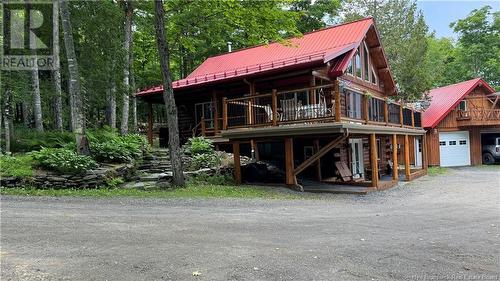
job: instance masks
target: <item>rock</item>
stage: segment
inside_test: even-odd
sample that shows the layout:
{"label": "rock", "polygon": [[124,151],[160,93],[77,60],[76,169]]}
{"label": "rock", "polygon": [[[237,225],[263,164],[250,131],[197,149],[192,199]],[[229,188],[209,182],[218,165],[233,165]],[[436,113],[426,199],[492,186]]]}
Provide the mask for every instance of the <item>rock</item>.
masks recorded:
{"label": "rock", "polygon": [[121,186],[122,188],[129,189],[144,189],[145,184],[142,182],[131,182],[127,183]]}
{"label": "rock", "polygon": [[170,180],[173,176],[173,172],[164,172],[166,173],[161,173],[159,174],[157,179],[161,181]]}
{"label": "rock", "polygon": [[51,177],[47,177],[48,182],[49,181],[56,182],[63,182],[67,181],[67,178],[62,177],[50,176]]}
{"label": "rock", "polygon": [[85,176],[81,179],[84,181],[92,180],[97,178],[97,175],[95,174],[90,174]]}
{"label": "rock", "polygon": [[171,187],[171,185],[170,181],[159,181],[156,183],[156,187],[163,189],[166,189]]}

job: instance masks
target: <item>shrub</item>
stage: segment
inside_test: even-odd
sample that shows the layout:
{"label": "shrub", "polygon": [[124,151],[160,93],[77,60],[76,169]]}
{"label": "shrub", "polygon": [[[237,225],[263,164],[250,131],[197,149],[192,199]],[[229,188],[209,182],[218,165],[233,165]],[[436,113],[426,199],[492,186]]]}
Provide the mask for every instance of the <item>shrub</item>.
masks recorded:
{"label": "shrub", "polygon": [[111,188],[117,188],[117,187],[125,182],[123,178],[121,177],[114,177],[106,180],[106,187]]}
{"label": "shrub", "polygon": [[43,148],[39,151],[30,153],[35,161],[36,165],[45,169],[55,171],[62,173],[80,173],[93,168],[97,167],[97,163],[89,156],[78,155],[75,151],[62,148]]}
{"label": "shrub", "polygon": [[68,146],[75,146],[75,138],[74,134],[70,132],[50,131],[39,132],[35,130],[31,129],[21,128],[17,128],[14,130],[15,134],[15,139],[11,143],[11,152],[28,152],[36,150],[40,150],[42,147],[51,148],[59,148]]}
{"label": "shrub", "polygon": [[203,137],[192,137],[194,138],[189,138],[184,149],[186,153],[193,155],[202,154],[209,154],[214,152],[214,149],[212,141]]}
{"label": "shrub", "polygon": [[5,177],[28,177],[33,175],[33,167],[32,169],[33,160],[31,156],[29,155],[10,156],[2,155],[0,158],[0,176]]}
{"label": "shrub", "polygon": [[192,170],[198,170],[202,168],[214,168],[220,166],[221,162],[221,159],[217,153],[205,153],[203,154],[199,154],[193,155],[190,164],[189,168]]}
{"label": "shrub", "polygon": [[104,128],[106,129],[89,131],[88,136],[91,153],[95,160],[102,162],[119,163],[131,162],[134,159],[138,159],[149,149],[149,145],[145,137],[137,134],[129,134],[124,136],[120,136],[110,128]]}

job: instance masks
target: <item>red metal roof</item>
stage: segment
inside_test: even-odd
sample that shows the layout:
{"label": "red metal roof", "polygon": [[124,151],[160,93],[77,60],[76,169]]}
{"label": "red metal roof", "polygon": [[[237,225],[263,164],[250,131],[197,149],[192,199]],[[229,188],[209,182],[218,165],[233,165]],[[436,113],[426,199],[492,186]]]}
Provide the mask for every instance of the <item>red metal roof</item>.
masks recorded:
{"label": "red metal roof", "polygon": [[476,78],[474,79],[434,89],[429,92],[429,96],[431,97],[431,103],[429,108],[423,112],[422,116],[423,128],[434,128],[446,117],[451,110],[453,110],[464,97],[471,92],[478,86],[482,85],[492,93],[496,92],[490,85],[480,78]]}
{"label": "red metal roof", "polygon": [[[184,79],[178,80],[172,83],[174,89],[180,89],[192,86],[239,77],[243,77],[261,72],[294,66],[301,64],[320,61],[327,62],[357,47],[364,37],[369,28],[374,24],[372,17],[352,22],[338,25],[304,34],[302,37],[290,39],[286,44],[274,43],[239,50],[208,58],[196,69],[188,76]],[[157,86],[137,93],[137,96],[143,96],[163,91],[163,86]]]}

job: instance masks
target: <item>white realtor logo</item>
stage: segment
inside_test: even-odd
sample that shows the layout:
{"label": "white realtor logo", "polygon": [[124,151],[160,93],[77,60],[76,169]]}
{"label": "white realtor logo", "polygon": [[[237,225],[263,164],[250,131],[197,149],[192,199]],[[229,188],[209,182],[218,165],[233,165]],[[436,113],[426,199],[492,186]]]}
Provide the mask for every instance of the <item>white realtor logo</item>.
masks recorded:
{"label": "white realtor logo", "polygon": [[[42,39],[52,38],[52,40],[58,40],[52,37],[52,32],[47,36],[39,37],[41,32],[48,32],[42,29],[46,17],[43,12],[35,7],[19,7],[19,3],[14,7],[9,7],[9,3],[3,3],[4,12],[3,15],[4,18],[2,30],[4,34],[3,38],[7,41],[2,48],[1,68],[4,70],[53,70],[53,53],[49,55],[48,51],[50,47]],[[38,49],[42,53],[36,53]],[[47,17],[50,18],[50,13]]]}

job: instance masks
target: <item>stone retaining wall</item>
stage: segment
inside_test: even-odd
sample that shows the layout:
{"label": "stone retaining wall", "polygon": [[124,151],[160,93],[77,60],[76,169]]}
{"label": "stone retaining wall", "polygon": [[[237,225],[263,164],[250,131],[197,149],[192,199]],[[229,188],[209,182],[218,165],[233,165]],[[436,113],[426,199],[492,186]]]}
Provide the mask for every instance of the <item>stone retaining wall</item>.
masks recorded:
{"label": "stone retaining wall", "polygon": [[88,171],[82,174],[61,174],[45,171],[37,171],[37,175],[30,177],[5,177],[0,179],[0,186],[5,187],[21,187],[30,186],[38,188],[93,188],[101,186],[105,186],[107,181],[113,178],[120,177],[127,181],[134,177],[136,168],[134,164],[118,164],[116,165],[104,165],[96,169]]}

